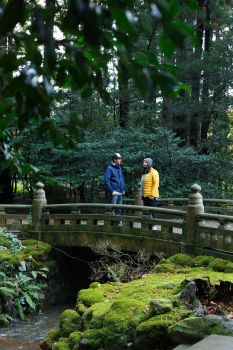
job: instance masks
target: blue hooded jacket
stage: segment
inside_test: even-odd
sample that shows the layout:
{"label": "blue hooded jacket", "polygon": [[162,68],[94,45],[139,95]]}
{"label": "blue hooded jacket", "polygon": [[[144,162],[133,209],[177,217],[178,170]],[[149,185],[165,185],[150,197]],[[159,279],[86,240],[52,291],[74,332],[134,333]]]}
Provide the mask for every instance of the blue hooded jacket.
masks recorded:
{"label": "blue hooded jacket", "polygon": [[107,168],[106,169],[104,177],[104,184],[109,193],[111,194],[115,191],[117,191],[122,194],[125,190],[125,179],[122,170],[120,166],[111,162]]}

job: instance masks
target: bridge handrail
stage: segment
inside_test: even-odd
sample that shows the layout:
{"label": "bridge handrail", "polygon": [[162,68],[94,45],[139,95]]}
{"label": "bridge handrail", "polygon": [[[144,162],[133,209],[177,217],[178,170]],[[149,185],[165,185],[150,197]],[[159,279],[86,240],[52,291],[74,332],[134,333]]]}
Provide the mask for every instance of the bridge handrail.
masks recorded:
{"label": "bridge handrail", "polygon": [[[72,239],[77,244],[85,244],[90,239],[97,239],[98,235],[103,238],[121,240],[125,245],[125,249],[131,249],[136,239],[138,243],[137,249],[145,244],[145,248],[150,249],[156,240],[157,247],[172,252],[180,251],[184,252],[201,253],[206,249],[215,249],[233,253],[233,200],[217,199],[203,199],[201,193],[201,187],[197,184],[192,185],[189,198],[161,198],[159,207],[149,207],[141,205],[139,200],[132,204],[86,203],[71,203],[47,204],[43,183],[38,182],[32,205],[0,204],[0,224],[10,230],[30,233],[39,239],[55,240],[53,233],[58,232],[61,245],[70,244]],[[152,211],[157,213],[156,219],[151,217]],[[116,207],[120,214],[116,215]],[[204,208],[203,202],[207,205]]]}
{"label": "bridge handrail", "polygon": [[[204,198],[203,201],[205,203],[226,204],[233,205],[233,200],[229,199],[222,199]],[[183,197],[177,197],[175,198],[159,198],[158,201],[161,202],[188,202],[189,198]]]}
{"label": "bridge handrail", "polygon": [[0,209],[7,209],[5,208],[16,209],[20,208],[22,209],[27,208],[25,209],[29,209],[33,206],[30,204],[25,205],[23,204],[0,204]]}
{"label": "bridge handrail", "polygon": [[216,214],[206,213],[202,213],[204,214],[200,214],[196,217],[199,219],[206,219],[219,221],[220,220],[226,220],[233,221],[233,215],[224,215]]}
{"label": "bridge handrail", "polygon": [[124,210],[141,211],[147,212],[150,211],[154,211],[162,213],[179,215],[184,216],[186,215],[186,211],[182,210],[172,209],[153,207],[148,207],[136,205],[132,205],[120,204],[122,205],[117,204],[87,203],[70,203],[65,204],[53,204],[45,205],[43,208],[44,212],[47,209],[72,208],[70,209],[77,208],[92,208],[113,209],[119,209]]}

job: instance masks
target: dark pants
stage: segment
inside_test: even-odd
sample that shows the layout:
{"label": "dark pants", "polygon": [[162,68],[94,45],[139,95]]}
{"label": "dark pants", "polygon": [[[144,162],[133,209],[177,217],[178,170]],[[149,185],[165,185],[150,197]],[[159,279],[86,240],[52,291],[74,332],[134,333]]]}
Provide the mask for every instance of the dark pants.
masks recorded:
{"label": "dark pants", "polygon": [[[113,195],[115,196],[110,195],[110,203],[113,204],[122,204],[123,200],[123,195]],[[121,210],[117,208],[114,211],[115,215],[119,215],[121,214]],[[114,225],[118,226],[122,224],[121,223],[120,221],[114,221],[113,224]]]}
{"label": "dark pants", "polygon": [[[144,206],[157,207],[157,202],[156,198],[152,199],[151,199],[148,197],[143,197],[143,204]],[[157,217],[157,213],[154,211],[152,211],[151,214],[153,218],[156,218]]]}

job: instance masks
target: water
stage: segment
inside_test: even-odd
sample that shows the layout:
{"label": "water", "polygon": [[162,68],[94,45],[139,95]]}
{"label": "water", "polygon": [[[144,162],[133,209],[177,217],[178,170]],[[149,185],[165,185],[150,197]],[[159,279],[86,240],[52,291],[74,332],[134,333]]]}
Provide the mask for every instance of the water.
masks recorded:
{"label": "water", "polygon": [[5,328],[0,328],[0,350],[41,350],[39,344],[43,342],[49,330],[53,328],[58,328],[58,318],[61,313],[65,310],[69,308],[74,309],[74,305],[66,304],[55,306],[49,308],[45,310],[39,315],[32,316],[29,322],[17,321],[13,322],[9,327]]}

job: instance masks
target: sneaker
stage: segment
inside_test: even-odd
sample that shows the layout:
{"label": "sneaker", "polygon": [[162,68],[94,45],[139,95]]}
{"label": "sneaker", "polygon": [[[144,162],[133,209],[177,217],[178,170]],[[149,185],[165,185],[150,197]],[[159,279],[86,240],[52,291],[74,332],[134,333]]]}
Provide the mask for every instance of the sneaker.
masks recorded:
{"label": "sneaker", "polygon": [[114,226],[122,227],[123,226],[122,221],[118,222],[114,222],[113,225]]}

